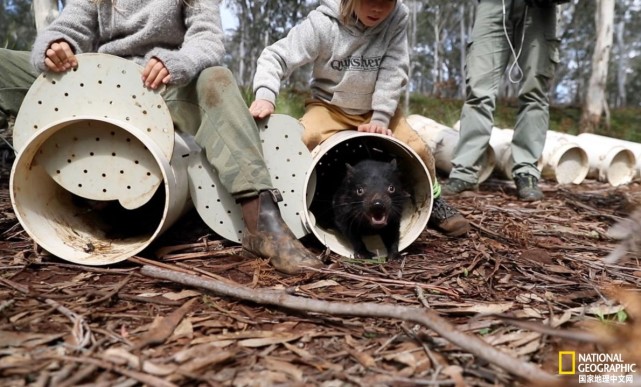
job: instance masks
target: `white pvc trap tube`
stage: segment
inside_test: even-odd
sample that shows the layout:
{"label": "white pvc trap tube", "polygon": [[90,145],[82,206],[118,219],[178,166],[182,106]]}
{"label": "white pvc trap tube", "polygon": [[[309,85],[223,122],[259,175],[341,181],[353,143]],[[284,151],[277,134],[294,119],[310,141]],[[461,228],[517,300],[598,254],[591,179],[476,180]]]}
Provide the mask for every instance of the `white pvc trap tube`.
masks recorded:
{"label": "white pvc trap tube", "polygon": [[[312,151],[313,161],[306,174],[307,181],[302,199],[307,210],[303,212],[304,225],[314,234],[317,239],[335,253],[347,257],[354,257],[354,251],[348,240],[331,226],[331,218],[326,218],[324,210],[331,206],[330,195],[337,187],[345,170],[345,163],[352,164],[366,158],[384,160],[396,158],[399,166],[413,198],[405,202],[401,219],[399,246],[399,252],[406,248],[418,238],[424,230],[431,214],[433,198],[432,191],[432,182],[426,167],[417,154],[405,144],[390,136],[352,131],[342,131],[332,136]],[[369,250],[379,256],[386,256],[387,252],[379,237],[368,237],[363,239]]]}
{"label": "white pvc trap tube", "polygon": [[590,159],[590,176],[601,181],[605,181],[614,186],[630,183],[638,173],[641,167],[641,144],[636,143],[605,136],[588,133],[582,133],[577,136],[580,145],[589,151]]}
{"label": "white pvc trap tube", "polygon": [[[133,129],[123,127],[121,123],[80,118],[74,120],[56,123],[33,136],[16,158],[11,172],[10,191],[14,211],[22,226],[36,243],[54,255],[75,263],[91,265],[103,265],[122,261],[140,252],[180,217],[190,207],[186,169],[188,160],[185,156],[196,151],[188,140],[177,137],[174,158],[170,161],[165,158],[155,143],[145,136],[135,137]],[[139,160],[152,159],[151,167],[159,171],[161,184],[150,196],[150,200],[130,210],[117,200],[98,200],[76,194],[57,182],[48,171],[49,167],[45,162],[51,160],[44,151],[58,135],[88,124],[105,128],[116,137],[122,137],[126,144],[130,144],[139,149]],[[111,168],[119,163],[115,161],[122,147],[106,152],[99,148],[86,149],[86,154],[76,154],[69,164],[82,164],[83,171],[77,178],[75,186],[85,183],[94,187],[100,184],[91,181],[108,174],[122,175],[118,187],[106,178],[104,188],[105,192],[134,189],[137,182],[134,177],[139,174],[131,169]],[[113,163],[92,163],[82,159],[103,159],[109,157],[115,158]]]}
{"label": "white pvc trap tube", "polygon": [[632,181],[636,173],[636,157],[632,151],[620,143],[609,137],[585,133],[577,136],[577,140],[580,146],[585,149],[588,156],[590,169],[587,177],[600,181],[606,182],[613,186],[617,186],[626,184]]}
{"label": "white pvc trap tube", "polygon": [[[449,174],[452,169],[452,160],[454,152],[460,137],[459,131],[439,123],[429,118],[415,114],[407,117],[408,122],[426,144],[434,155],[436,168],[443,173]],[[486,181],[491,175],[495,167],[496,161],[495,153],[493,147],[487,146],[485,154],[485,162],[480,167],[478,179],[479,183]]]}
{"label": "white pvc trap tube", "polygon": [[560,184],[580,184],[587,177],[589,170],[588,156],[585,150],[580,147],[575,136],[570,135],[549,130],[546,135],[546,141],[538,166],[541,171],[541,175],[546,179],[553,180]]}
{"label": "white pvc trap tube", "polygon": [[512,169],[514,164],[512,154],[511,144],[513,135],[513,130],[509,129],[501,129],[493,126],[489,143],[491,148],[493,148],[496,156],[496,165],[494,169],[499,176],[505,179],[512,179]]}
{"label": "white pvc trap tube", "polygon": [[14,142],[18,153],[11,172],[10,190],[13,207],[19,221],[30,236],[47,251],[63,259],[82,264],[101,265],[121,261],[141,251],[172,224],[190,205],[186,170],[189,156],[198,150],[191,138],[176,135],[169,112],[159,92],[144,88],[141,79],[142,68],[131,61],[106,54],[80,54],[77,69],[60,74],[44,73],[36,80],[25,97],[15,123]]}

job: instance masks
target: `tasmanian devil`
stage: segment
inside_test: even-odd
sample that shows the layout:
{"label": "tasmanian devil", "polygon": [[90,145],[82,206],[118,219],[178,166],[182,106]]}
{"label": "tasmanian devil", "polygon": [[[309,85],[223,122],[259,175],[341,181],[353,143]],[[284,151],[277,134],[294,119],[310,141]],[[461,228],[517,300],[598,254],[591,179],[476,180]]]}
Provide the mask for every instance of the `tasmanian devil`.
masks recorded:
{"label": "tasmanian devil", "polygon": [[346,174],[333,196],[332,203],[335,227],[347,238],[354,248],[354,257],[359,258],[371,258],[375,255],[367,249],[362,239],[365,235],[379,235],[387,249],[388,259],[396,258],[399,253],[400,222],[404,200],[409,196],[402,186],[396,159],[387,162],[365,159],[353,165],[346,164]]}

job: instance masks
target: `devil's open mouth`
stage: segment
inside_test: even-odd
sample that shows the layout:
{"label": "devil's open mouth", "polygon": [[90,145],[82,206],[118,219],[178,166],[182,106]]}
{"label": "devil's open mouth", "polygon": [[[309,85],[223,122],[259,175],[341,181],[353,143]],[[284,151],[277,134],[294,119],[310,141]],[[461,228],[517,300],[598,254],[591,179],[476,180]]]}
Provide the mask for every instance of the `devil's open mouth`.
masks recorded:
{"label": "devil's open mouth", "polygon": [[385,226],[387,223],[388,217],[386,212],[384,211],[374,211],[370,213],[370,222],[371,226],[377,228]]}

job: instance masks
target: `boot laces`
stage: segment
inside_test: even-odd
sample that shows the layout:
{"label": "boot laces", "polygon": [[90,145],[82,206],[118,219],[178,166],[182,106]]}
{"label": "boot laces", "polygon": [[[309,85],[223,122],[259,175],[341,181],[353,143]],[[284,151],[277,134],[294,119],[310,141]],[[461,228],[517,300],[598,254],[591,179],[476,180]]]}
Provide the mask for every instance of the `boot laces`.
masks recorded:
{"label": "boot laces", "polygon": [[538,182],[537,178],[529,174],[518,174],[517,177],[517,184],[519,189],[529,189],[536,188]]}
{"label": "boot laces", "polygon": [[434,216],[438,219],[446,219],[452,216],[457,214],[456,210],[445,202],[442,198],[438,197],[440,198],[435,199],[433,203],[433,207],[432,212]]}

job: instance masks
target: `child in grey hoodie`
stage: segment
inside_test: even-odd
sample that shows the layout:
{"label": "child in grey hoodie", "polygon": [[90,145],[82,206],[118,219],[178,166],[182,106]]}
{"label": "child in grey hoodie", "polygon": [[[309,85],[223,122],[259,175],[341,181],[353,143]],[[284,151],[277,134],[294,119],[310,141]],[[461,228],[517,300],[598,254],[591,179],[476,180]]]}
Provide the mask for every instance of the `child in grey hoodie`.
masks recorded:
{"label": "child in grey hoodie", "polygon": [[435,174],[434,158],[427,146],[410,126],[398,108],[399,99],[408,79],[409,60],[406,29],[408,21],[408,8],[397,0],[321,0],[319,7],[312,11],[304,21],[291,29],[286,37],[265,48],[258,60],[253,87],[256,99],[250,106],[250,113],[256,118],[263,118],[273,113],[281,82],[297,68],[312,62],[311,99],[306,101],[305,114],[300,120],[304,127],[303,141],[310,150],[337,132],[350,129],[365,132],[392,135],[412,148],[424,162],[432,178],[434,203],[432,213],[428,224],[448,236],[462,236],[470,229],[469,223],[459,212],[444,201],[440,194],[441,189]]}
{"label": "child in grey hoodie", "polygon": [[[296,273],[307,267],[320,267],[323,263],[299,242],[281,217],[277,202],[283,198],[273,185],[262,154],[260,139],[255,121],[250,114],[230,71],[220,65],[224,56],[223,35],[220,17],[219,0],[69,0],[58,18],[36,38],[31,55],[31,62],[36,71],[29,67],[29,54],[0,49],[0,74],[7,74],[0,83],[0,111],[9,110],[3,104],[5,91],[27,90],[41,71],[64,73],[79,65],[75,54],[90,52],[96,52],[114,55],[132,60],[144,67],[141,82],[153,90],[164,84],[169,86],[162,94],[169,109],[176,128],[195,136],[196,141],[204,150],[209,161],[218,174],[222,184],[240,204],[245,226],[242,242],[243,248],[253,255],[269,259],[274,268],[286,273]],[[6,85],[4,79],[11,81]]]}

